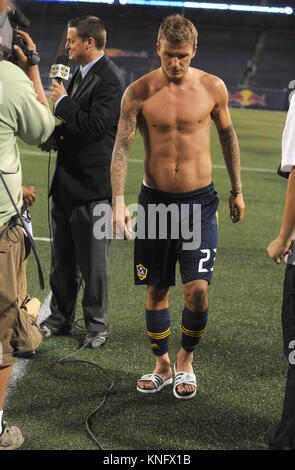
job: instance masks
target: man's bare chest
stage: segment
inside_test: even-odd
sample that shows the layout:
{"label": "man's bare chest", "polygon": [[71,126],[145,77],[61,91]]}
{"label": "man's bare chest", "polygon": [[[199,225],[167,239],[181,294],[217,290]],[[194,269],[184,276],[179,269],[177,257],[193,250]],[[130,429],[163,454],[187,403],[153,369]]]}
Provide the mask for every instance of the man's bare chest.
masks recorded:
{"label": "man's bare chest", "polygon": [[199,127],[210,119],[210,114],[215,104],[208,94],[192,90],[181,91],[174,92],[170,90],[163,89],[149,97],[143,104],[141,114],[149,128],[157,129],[162,131],[174,129],[181,130],[193,130]]}

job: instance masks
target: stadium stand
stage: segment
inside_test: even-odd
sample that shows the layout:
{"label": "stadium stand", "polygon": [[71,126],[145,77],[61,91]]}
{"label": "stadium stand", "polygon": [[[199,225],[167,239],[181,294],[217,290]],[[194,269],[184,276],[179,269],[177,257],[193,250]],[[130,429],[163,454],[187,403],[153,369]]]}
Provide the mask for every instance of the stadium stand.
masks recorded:
{"label": "stadium stand", "polygon": [[[93,4],[76,4],[33,2],[20,0],[15,3],[31,20],[30,31],[39,48],[41,56],[41,74],[44,85],[48,87],[50,83],[48,77],[49,69],[57,54],[57,50],[62,44],[62,38],[68,19],[78,15],[91,14],[102,17],[108,30],[107,48],[109,56],[114,60],[124,73],[127,84],[137,79],[158,64],[155,49],[158,25],[167,14],[182,12],[195,23],[199,31],[198,51],[192,65],[222,78],[233,93],[241,90],[248,61],[252,59],[262,28],[268,28],[267,40],[262,52],[256,73],[251,78],[249,86],[256,89],[256,93],[261,94],[258,90],[275,90],[277,96],[278,92],[286,94],[289,82],[295,78],[295,62],[290,60],[294,48],[295,36],[288,18],[273,18],[267,21],[257,14],[248,17],[236,15],[231,17],[220,14],[193,13],[188,11],[158,8],[129,8],[101,6]],[[274,100],[272,94],[267,100],[267,106],[274,101],[273,109],[281,109],[285,102],[284,98]]]}
{"label": "stadium stand", "polygon": [[279,31],[271,31],[268,38],[258,69],[253,81],[253,85],[259,88],[265,88],[282,89],[287,88],[290,81],[295,79],[295,63],[293,59],[295,42],[295,35],[293,32]]}
{"label": "stadium stand", "polygon": [[220,28],[211,29],[200,28],[199,33],[198,50],[192,65],[222,78],[228,86],[236,86],[241,82],[247,61],[251,56],[257,37],[257,31],[254,30],[238,31],[234,28],[230,29]]}
{"label": "stadium stand", "polygon": [[50,19],[48,22],[47,20],[40,24],[40,19],[33,17],[31,20],[30,33],[34,40],[37,45],[41,57],[40,68],[40,72],[43,83],[45,87],[48,83],[48,79],[49,69],[54,60],[57,48],[62,37],[66,24],[65,19]]}

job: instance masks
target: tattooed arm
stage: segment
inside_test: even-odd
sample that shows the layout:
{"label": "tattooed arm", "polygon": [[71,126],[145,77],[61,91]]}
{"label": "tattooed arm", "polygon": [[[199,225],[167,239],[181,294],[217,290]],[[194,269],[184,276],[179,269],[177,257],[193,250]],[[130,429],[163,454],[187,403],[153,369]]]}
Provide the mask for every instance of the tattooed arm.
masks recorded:
{"label": "tattooed arm", "polygon": [[127,170],[129,151],[135,137],[137,126],[137,119],[141,109],[141,101],[134,89],[134,85],[130,85],[126,90],[123,96],[121,104],[121,112],[115,144],[112,157],[111,170],[112,199],[113,211],[113,228],[114,232],[126,239],[130,238],[131,234],[130,221],[130,216],[124,203],[124,196],[125,182],[127,174]]}
{"label": "tattooed arm", "polygon": [[121,112],[115,144],[112,157],[111,172],[111,179],[113,199],[113,203],[116,202],[116,197],[124,195],[125,180],[126,180],[129,151],[134,139],[137,127],[137,118],[141,108],[141,100],[136,94],[131,84],[126,90],[123,96],[121,104]]}
{"label": "tattooed arm", "polygon": [[233,127],[228,107],[228,94],[224,83],[220,80],[215,83],[216,95],[216,103],[211,113],[211,116],[215,123],[217,129],[222,150],[225,162],[230,179],[231,180],[232,190],[235,194],[231,194],[229,199],[230,211],[230,216],[234,224],[243,218],[245,209],[242,193],[242,186],[240,174],[240,151],[237,137]]}

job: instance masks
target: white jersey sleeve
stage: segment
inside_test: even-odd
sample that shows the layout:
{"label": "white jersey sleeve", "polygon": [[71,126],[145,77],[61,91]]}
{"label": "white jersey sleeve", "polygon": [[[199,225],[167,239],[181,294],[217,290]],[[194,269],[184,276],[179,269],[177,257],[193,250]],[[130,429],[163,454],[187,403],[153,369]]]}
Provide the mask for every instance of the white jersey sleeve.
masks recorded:
{"label": "white jersey sleeve", "polygon": [[295,93],[293,93],[290,104],[283,133],[282,138],[282,151],[281,170],[285,172],[290,172],[295,165]]}

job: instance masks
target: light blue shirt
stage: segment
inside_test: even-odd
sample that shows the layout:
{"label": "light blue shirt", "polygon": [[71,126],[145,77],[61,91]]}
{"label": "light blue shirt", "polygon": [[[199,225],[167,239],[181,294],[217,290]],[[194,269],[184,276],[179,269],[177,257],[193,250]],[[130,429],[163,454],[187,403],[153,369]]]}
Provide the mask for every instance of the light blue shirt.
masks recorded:
{"label": "light blue shirt", "polygon": [[[96,62],[97,62],[104,56],[104,52],[103,55],[96,59],[90,62],[86,65],[84,67],[80,66],[80,70],[82,77],[82,79],[84,79],[86,75]],[[56,109],[56,108],[59,103],[64,97],[69,96],[66,94],[62,96],[55,102],[54,109]]]}

